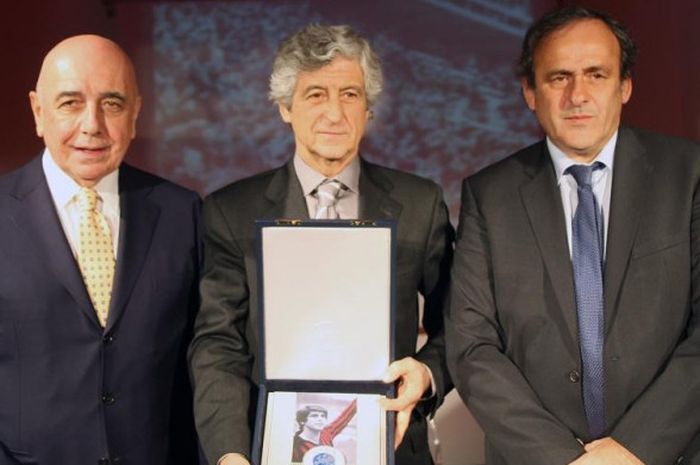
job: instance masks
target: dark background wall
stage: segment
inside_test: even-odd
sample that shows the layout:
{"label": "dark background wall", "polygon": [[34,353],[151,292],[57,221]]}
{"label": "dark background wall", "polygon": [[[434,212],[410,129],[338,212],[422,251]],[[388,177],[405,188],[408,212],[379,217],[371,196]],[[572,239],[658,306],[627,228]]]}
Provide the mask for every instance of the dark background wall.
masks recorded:
{"label": "dark background wall", "polygon": [[[35,134],[27,93],[33,88],[43,56],[58,40],[77,33],[98,33],[117,40],[135,60],[144,102],[137,138],[130,149],[128,161],[206,193],[227,182],[283,162],[293,151],[290,133],[266,98],[267,75],[277,41],[307,22],[349,23],[366,33],[384,61],[387,84],[363,146],[363,153],[375,161],[419,173],[443,184],[452,213],[457,214],[460,179],[540,137],[535,120],[526,109],[511,71],[524,30],[532,18],[553,7],[573,3],[565,0],[365,0],[232,1],[26,0],[5,3],[0,23],[3,36],[2,109],[0,120],[4,150],[0,157],[0,173],[18,166],[37,154],[44,147]],[[700,40],[696,31],[700,20],[700,2],[694,0],[652,1],[616,0],[591,0],[578,3],[605,10],[627,24],[641,51],[634,77],[633,97],[623,113],[625,123],[700,141]],[[436,416],[442,443],[441,455],[446,465],[474,464],[483,461],[482,433],[454,393]]]}
{"label": "dark background wall", "polygon": [[[538,128],[518,96],[517,83],[508,72],[518,52],[520,34],[531,18],[554,6],[575,3],[567,0],[425,0],[344,2],[330,0],[185,2],[181,1],[85,0],[24,0],[5,7],[0,23],[5,39],[2,54],[3,111],[0,115],[6,152],[0,158],[0,173],[20,165],[39,152],[43,145],[35,135],[27,94],[33,87],[44,54],[57,41],[72,34],[92,32],[109,36],[124,46],[136,62],[144,103],[138,134],[127,160],[206,193],[229,181],[281,162],[291,154],[291,137],[266,98],[266,79],[277,40],[308,20],[353,24],[370,37],[386,63],[387,89],[363,148],[370,159],[428,176],[445,185],[447,198],[454,215],[458,204],[459,179],[539,137]],[[608,11],[628,25],[641,50],[635,75],[633,96],[623,115],[625,123],[700,141],[700,44],[695,29],[700,17],[700,2],[685,0],[644,2],[589,0],[581,3]],[[211,50],[218,51],[224,64],[217,70]],[[232,34],[232,28],[240,28],[248,42]],[[182,27],[183,17],[194,25],[190,30]],[[211,135],[215,132],[231,134],[228,139]],[[503,24],[516,30],[503,33]],[[196,19],[199,10],[206,21]],[[278,11],[287,16],[276,19]],[[227,23],[226,16],[238,18]]]}

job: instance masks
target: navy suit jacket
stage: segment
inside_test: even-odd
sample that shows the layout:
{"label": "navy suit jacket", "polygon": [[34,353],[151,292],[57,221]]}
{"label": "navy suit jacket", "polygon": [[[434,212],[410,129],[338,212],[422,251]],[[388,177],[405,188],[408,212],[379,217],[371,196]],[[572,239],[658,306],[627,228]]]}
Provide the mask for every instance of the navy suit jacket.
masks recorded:
{"label": "navy suit jacket", "polygon": [[[308,210],[293,166],[291,162],[281,167],[232,184],[214,193],[205,200],[203,212],[205,256],[201,289],[202,305],[197,320],[190,355],[195,388],[195,415],[201,442],[211,465],[228,451],[249,455],[252,426],[257,398],[258,368],[258,329],[257,260],[255,242],[255,219],[308,218]],[[375,165],[362,160],[359,184],[359,216],[363,219],[393,219],[397,221],[396,334],[396,358],[413,356],[430,367],[436,383],[436,396],[429,402],[421,403],[414,411],[414,417],[396,457],[397,465],[430,464],[425,415],[440,404],[444,395],[452,386],[446,368],[442,320],[442,313],[452,255],[453,232],[440,188],[435,183],[409,174]],[[428,341],[416,355],[416,343],[419,320],[417,297],[419,291],[425,298],[423,324],[428,334]]]}
{"label": "navy suit jacket", "polygon": [[121,165],[119,179],[121,218],[120,240],[108,326],[101,328],[58,217],[41,166],[41,156],[30,163],[0,180],[0,375],[0,464],[67,465],[89,464],[154,465],[195,463],[196,442],[190,425],[188,385],[183,355],[198,299],[200,200],[195,193],[126,165]]}
{"label": "navy suit jacket", "polygon": [[[513,155],[465,180],[452,280],[451,304],[446,326],[448,361],[457,389],[486,432],[486,458],[489,465],[566,465],[585,451],[579,441],[590,442],[582,401],[581,370],[573,277],[560,192],[544,140]],[[604,277],[605,332],[604,351],[606,436],[611,436],[649,465],[700,464],[700,248],[700,146],[691,142],[621,127],[616,145]]]}

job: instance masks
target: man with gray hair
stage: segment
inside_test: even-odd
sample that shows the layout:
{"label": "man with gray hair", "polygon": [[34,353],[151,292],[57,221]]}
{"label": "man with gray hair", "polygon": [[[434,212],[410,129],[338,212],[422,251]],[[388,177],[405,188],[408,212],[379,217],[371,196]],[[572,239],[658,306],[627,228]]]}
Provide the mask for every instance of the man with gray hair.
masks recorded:
{"label": "man with gray hair", "polygon": [[[453,233],[440,187],[430,181],[370,163],[359,156],[359,146],[371,113],[369,109],[383,89],[380,63],[367,41],[349,27],[310,25],[285,40],[277,52],[270,81],[270,99],[278,105],[282,119],[292,127],[297,149],[288,164],[230,185],[208,196],[204,206],[205,252],[201,307],[189,356],[195,387],[195,414],[200,439],[210,464],[247,464],[250,459],[250,433],[254,418],[258,379],[258,325],[257,264],[254,221],[259,218],[390,219],[397,221],[396,359],[388,368],[385,382],[399,382],[398,397],[384,402],[385,409],[397,411],[396,463],[400,465],[432,463],[427,442],[426,416],[434,412],[451,385],[445,366],[442,314],[452,256]],[[426,344],[416,353],[417,330],[419,326],[418,292],[425,298],[422,324],[429,336]]]}

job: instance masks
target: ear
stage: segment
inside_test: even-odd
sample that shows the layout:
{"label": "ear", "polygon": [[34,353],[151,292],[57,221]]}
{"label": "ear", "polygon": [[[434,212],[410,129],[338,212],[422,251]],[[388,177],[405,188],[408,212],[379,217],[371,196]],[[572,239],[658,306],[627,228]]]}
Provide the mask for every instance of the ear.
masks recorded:
{"label": "ear", "polygon": [[131,125],[132,123],[132,129],[131,127],[132,132],[131,139],[133,140],[136,135],[136,125],[138,117],[139,116],[142,102],[140,94],[136,99],[134,103],[134,108],[132,116],[131,115],[132,120]]}
{"label": "ear", "polygon": [[35,122],[35,129],[38,137],[43,137],[43,125],[41,115],[42,110],[39,97],[36,91],[30,91],[29,94],[30,104],[33,114]]}
{"label": "ear", "polygon": [[631,76],[622,80],[621,85],[621,91],[622,103],[625,104],[630,100],[632,94],[632,90],[633,86]]}
{"label": "ear", "polygon": [[278,105],[279,112],[281,117],[284,122],[291,124],[291,120],[292,116],[291,113],[291,109],[289,109],[284,105],[280,102]]}
{"label": "ear", "polygon": [[527,78],[521,78],[521,88],[524,99],[528,107],[531,111],[535,111],[536,107],[535,106],[535,92],[534,88],[530,87],[530,85]]}

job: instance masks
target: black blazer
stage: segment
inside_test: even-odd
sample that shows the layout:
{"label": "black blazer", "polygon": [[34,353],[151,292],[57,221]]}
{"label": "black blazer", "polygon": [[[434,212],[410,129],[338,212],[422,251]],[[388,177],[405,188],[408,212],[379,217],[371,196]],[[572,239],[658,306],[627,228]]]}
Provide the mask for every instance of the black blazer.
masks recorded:
{"label": "black blazer", "polygon": [[[74,465],[79,464],[193,464],[196,450],[188,399],[184,344],[197,306],[197,281],[200,251],[198,246],[200,202],[197,194],[123,164],[119,176],[121,218],[120,241],[110,313],[106,329],[101,328],[58,218],[41,166],[41,156],[30,163],[0,180],[0,307],[0,464]],[[121,460],[98,462],[102,457]]]}
{"label": "black blazer", "polygon": [[[488,464],[563,465],[584,452],[576,438],[589,442],[581,395],[580,362],[573,281],[561,197],[545,142],[540,142],[465,180],[452,281],[452,300],[447,323],[448,360],[458,391],[486,432]],[[605,373],[606,432],[649,465],[669,465],[685,454],[685,463],[699,463],[698,438],[693,439],[700,429],[700,329],[700,148],[694,143],[624,128],[619,133],[615,154],[604,281],[605,317],[604,369]]]}
{"label": "black blazer", "polygon": [[[195,415],[199,436],[210,464],[215,464],[224,453],[235,452],[249,455],[256,400],[258,339],[258,301],[254,219],[309,218],[302,192],[291,161],[284,166],[232,184],[209,196],[204,203],[204,233],[205,255],[203,277],[201,285],[202,305],[195,326],[195,336],[190,348],[190,360],[195,390]],[[437,397],[416,411],[416,419],[398,453],[397,465],[430,463],[424,415],[438,405],[451,386],[445,365],[442,326],[442,313],[452,255],[453,232],[440,188],[436,184],[418,177],[361,161],[359,217],[366,219],[398,219],[397,278],[397,358],[415,355],[418,324],[417,292],[423,293],[426,302],[423,323],[429,335],[428,342],[415,357],[430,366],[437,385]]]}

